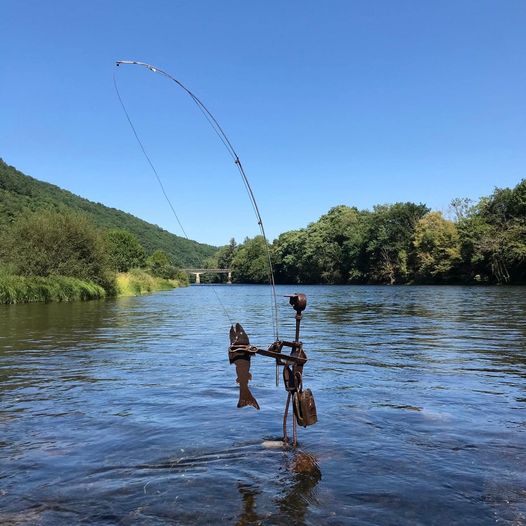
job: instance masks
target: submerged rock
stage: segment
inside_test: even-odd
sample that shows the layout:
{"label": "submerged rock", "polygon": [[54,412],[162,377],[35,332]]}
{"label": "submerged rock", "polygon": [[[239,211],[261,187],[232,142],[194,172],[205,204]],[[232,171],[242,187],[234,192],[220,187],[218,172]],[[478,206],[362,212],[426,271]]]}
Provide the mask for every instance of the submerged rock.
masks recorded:
{"label": "submerged rock", "polygon": [[303,474],[312,476],[316,477],[320,477],[321,473],[315,456],[311,454],[301,451],[297,451],[295,454],[290,466],[292,471],[297,474]]}
{"label": "submerged rock", "polygon": [[287,448],[290,446],[282,440],[266,440],[262,442],[261,447],[274,449]]}

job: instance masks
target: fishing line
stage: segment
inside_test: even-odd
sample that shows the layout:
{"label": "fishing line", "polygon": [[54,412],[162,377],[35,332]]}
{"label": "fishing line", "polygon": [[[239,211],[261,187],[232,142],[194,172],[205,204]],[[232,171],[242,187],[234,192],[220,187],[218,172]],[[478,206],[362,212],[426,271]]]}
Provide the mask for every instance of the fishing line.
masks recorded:
{"label": "fishing line", "polygon": [[[273,313],[272,320],[275,337],[278,341],[278,312],[275,282],[270,248],[257,202],[247,176],[237,153],[220,124],[200,99],[179,81],[166,72],[147,63],[135,61],[117,61],[115,66],[126,65],[137,65],[142,66],[153,72],[164,76],[174,82],[190,96],[225,147],[227,151],[232,158],[240,174],[256,217],[266,248],[268,265],[269,281],[271,288],[271,301],[273,305]],[[160,177],[144,147],[123,102],[118,89],[115,72],[113,76],[114,85],[118,98],[137,141],[150,166],[175,217],[186,239],[190,241],[165,190]],[[225,307],[214,289],[215,294],[230,322],[232,323]]]}
{"label": "fishing line", "polygon": [[116,79],[115,72],[113,78],[114,85],[119,101],[135,137],[148,163],[155,176],[165,198],[181,230],[188,240],[188,236],[178,216],[166,191],[161,179],[142,142],[130,117],[119,91]]}
{"label": "fishing line", "polygon": [[[138,134],[124,103],[119,91],[116,79],[115,72],[113,76],[114,85],[119,101],[135,137],[150,167],[153,172],[165,198],[182,232],[185,238],[189,241],[191,241],[184,228],[167,193],[161,179]],[[215,296],[230,324],[234,324],[233,323],[228,311],[221,300],[216,290],[212,287]],[[200,266],[199,261],[192,255],[192,259],[197,268]]]}

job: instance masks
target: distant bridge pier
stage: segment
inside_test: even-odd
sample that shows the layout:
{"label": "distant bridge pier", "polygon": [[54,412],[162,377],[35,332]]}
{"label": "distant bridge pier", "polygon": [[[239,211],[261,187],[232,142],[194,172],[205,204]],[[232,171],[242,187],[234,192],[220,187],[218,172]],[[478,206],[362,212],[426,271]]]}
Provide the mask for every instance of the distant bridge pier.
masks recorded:
{"label": "distant bridge pier", "polygon": [[182,269],[186,272],[195,276],[195,284],[197,285],[201,284],[201,275],[207,273],[223,274],[227,274],[227,284],[232,284],[232,273],[231,269],[208,269],[197,268],[193,269]]}

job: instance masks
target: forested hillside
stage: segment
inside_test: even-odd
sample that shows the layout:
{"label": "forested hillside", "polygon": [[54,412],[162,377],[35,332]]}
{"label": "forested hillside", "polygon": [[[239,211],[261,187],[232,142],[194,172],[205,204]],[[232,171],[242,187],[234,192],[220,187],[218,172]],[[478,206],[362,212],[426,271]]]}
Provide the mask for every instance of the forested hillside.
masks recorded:
{"label": "forested hillside", "polygon": [[130,214],[88,200],[75,195],[54,185],[37,180],[22,173],[0,159],[0,230],[20,217],[26,216],[32,212],[45,210],[63,212],[80,212],[86,215],[94,224],[103,229],[124,229],[135,235],[149,255],[159,249],[167,253],[178,266],[195,266],[215,252],[216,248],[208,245],[190,241],[170,233],[155,225],[146,222]]}

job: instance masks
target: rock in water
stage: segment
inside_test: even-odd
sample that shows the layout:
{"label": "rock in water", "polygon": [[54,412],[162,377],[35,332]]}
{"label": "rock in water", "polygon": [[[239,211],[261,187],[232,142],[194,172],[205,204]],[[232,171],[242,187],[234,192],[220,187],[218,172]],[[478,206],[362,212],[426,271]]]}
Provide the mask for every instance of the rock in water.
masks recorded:
{"label": "rock in water", "polygon": [[317,477],[321,477],[321,473],[316,459],[313,455],[300,451],[298,451],[295,455],[291,463],[291,469],[294,473],[301,474],[309,475]]}
{"label": "rock in water", "polygon": [[287,444],[281,440],[266,440],[261,443],[262,447],[266,448],[277,449],[284,448],[288,447],[288,444]]}

